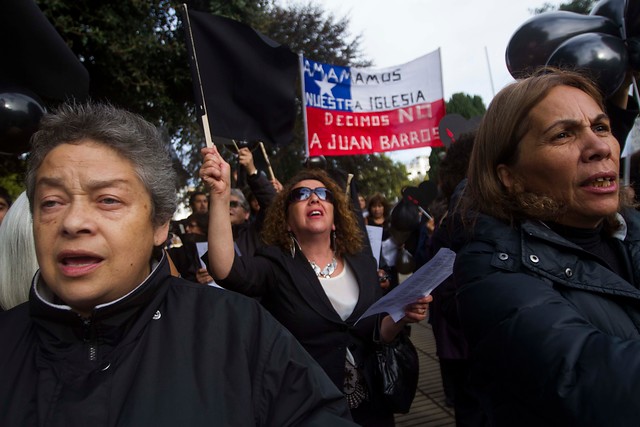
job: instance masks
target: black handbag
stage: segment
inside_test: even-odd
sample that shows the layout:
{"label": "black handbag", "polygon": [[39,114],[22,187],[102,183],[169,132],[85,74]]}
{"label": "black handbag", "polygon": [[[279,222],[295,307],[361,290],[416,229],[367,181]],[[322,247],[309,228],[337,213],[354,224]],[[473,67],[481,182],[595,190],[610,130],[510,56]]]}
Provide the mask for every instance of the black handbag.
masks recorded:
{"label": "black handbag", "polygon": [[365,366],[365,373],[372,402],[383,406],[393,413],[408,413],[416,393],[419,373],[419,362],[417,350],[411,341],[407,333],[402,331],[393,342],[387,344],[378,342],[374,353],[369,357]]}

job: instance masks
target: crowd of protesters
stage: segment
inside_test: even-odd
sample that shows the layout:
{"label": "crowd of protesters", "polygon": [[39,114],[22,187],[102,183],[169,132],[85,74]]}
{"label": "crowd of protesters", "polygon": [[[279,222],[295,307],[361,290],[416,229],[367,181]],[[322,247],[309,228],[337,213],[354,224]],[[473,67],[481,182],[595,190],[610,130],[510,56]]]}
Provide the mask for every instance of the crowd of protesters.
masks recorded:
{"label": "crowd of protesters", "polygon": [[[381,348],[409,334],[411,324],[429,318],[435,338],[447,403],[454,407],[457,426],[633,426],[640,423],[640,407],[634,404],[640,368],[640,222],[633,194],[620,183],[620,151],[636,112],[619,93],[605,100],[589,78],[571,71],[545,69],[504,87],[491,103],[477,130],[457,139],[440,165],[438,198],[423,212],[401,197],[393,208],[382,193],[358,194],[358,184],[311,161],[283,185],[256,167],[251,147],[235,148],[235,171],[215,146],[202,149],[201,188],[189,195],[190,216],[173,222],[176,205],[175,175],[162,133],[140,117],[104,103],[66,103],[46,114],[32,140],[24,193],[15,199],[0,188],[0,338],[0,425],[135,425],[394,426],[394,413],[366,369]],[[408,303],[399,322],[384,314],[360,319],[363,313],[389,290],[401,285],[399,275],[414,272],[444,246],[457,252],[452,275],[432,293]],[[367,227],[381,227],[380,252],[374,255]]]}

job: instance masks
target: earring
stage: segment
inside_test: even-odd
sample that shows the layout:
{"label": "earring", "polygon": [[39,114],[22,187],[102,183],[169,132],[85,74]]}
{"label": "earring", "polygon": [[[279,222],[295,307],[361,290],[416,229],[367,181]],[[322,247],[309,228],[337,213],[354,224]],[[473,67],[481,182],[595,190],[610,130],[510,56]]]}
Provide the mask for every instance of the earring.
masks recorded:
{"label": "earring", "polygon": [[296,248],[297,241],[295,237],[292,232],[289,232],[290,244],[290,248],[291,257],[294,258],[295,258]]}
{"label": "earring", "polygon": [[331,235],[331,241],[330,246],[333,252],[334,251],[335,253],[336,249],[336,234],[335,230],[332,230]]}

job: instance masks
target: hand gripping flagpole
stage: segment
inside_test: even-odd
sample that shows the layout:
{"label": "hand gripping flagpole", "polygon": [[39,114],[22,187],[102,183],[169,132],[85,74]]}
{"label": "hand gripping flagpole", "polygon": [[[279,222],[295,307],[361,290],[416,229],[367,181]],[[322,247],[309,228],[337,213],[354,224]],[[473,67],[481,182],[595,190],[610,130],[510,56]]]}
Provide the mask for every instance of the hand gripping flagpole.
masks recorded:
{"label": "hand gripping flagpole", "polygon": [[206,144],[206,146],[210,148],[214,146],[209,125],[206,104],[202,82],[195,46],[189,17],[187,4],[183,4],[184,18],[187,24],[187,33],[189,41],[188,45],[190,52],[192,62],[195,66],[196,73],[201,97],[201,109],[204,113],[201,117]]}

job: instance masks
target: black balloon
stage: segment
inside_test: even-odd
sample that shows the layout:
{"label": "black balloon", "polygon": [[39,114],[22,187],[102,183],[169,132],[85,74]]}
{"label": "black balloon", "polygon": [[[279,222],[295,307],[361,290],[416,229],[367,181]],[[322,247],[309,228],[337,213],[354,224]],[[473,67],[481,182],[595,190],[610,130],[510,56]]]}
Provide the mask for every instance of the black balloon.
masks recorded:
{"label": "black balloon", "polygon": [[402,189],[403,201],[412,203],[417,206],[421,207],[423,210],[427,211],[430,204],[434,201],[438,194],[438,189],[437,184],[433,181],[424,181],[417,187],[409,186]]}
{"label": "black balloon", "polygon": [[29,142],[32,135],[37,129],[39,122],[45,111],[41,103],[29,95],[18,92],[0,92],[0,152],[14,154],[20,154],[29,151],[30,147]]}
{"label": "black balloon", "polygon": [[444,116],[439,123],[439,132],[440,138],[446,148],[456,141],[458,137],[466,133],[474,132],[478,127],[482,116],[477,116],[467,119],[459,114],[453,113]]}
{"label": "black balloon", "polygon": [[438,186],[435,181],[422,181],[418,187],[423,197],[420,200],[420,206],[426,211],[429,205],[435,200],[438,195],[439,189],[438,191]]}
{"label": "black balloon", "polygon": [[625,44],[620,38],[606,34],[594,33],[586,33],[570,38],[563,43],[550,55],[547,65],[564,67],[568,66],[588,73],[606,97],[610,96],[622,85],[629,65],[628,56]]}
{"label": "black balloon", "polygon": [[599,0],[594,6],[589,15],[596,15],[608,18],[619,27],[619,36],[625,39],[625,35],[622,29],[623,29],[625,22],[625,16],[626,0]]}
{"label": "black balloon", "polygon": [[306,159],[305,160],[303,165],[307,168],[314,169],[312,168],[322,169],[326,169],[327,165],[326,157],[322,156],[314,156]]}
{"label": "black balloon", "polygon": [[595,15],[585,15],[564,11],[544,13],[533,17],[526,21],[512,36],[506,50],[506,60],[509,71],[516,78],[520,78],[536,68],[545,65],[551,54],[564,42],[578,35],[588,33],[601,33],[616,36],[620,35],[618,26],[607,17]]}

